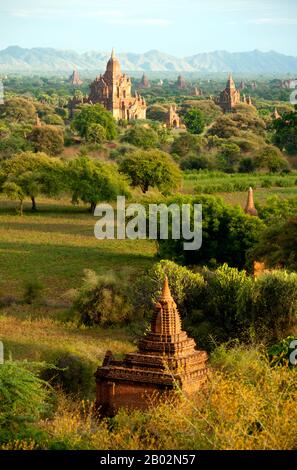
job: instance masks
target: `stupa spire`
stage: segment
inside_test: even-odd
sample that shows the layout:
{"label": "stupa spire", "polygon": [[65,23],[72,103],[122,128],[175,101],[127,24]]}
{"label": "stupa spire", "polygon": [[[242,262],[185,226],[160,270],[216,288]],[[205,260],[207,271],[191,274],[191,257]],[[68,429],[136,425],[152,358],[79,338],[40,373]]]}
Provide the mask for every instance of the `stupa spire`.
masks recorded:
{"label": "stupa spire", "polygon": [[168,281],[168,277],[166,275],[164,281],[163,286],[161,298],[163,300],[172,300],[172,298],[170,290]]}

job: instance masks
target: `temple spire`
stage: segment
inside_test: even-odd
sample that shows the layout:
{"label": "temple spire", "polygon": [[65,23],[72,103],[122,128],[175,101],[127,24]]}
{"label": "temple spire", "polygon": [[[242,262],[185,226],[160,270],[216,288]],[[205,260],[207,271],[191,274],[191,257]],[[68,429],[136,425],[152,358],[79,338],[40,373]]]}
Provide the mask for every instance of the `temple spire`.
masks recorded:
{"label": "temple spire", "polygon": [[233,79],[232,75],[230,72],[228,79],[226,87],[227,89],[231,89],[234,88],[235,90],[235,83]]}
{"label": "temple spire", "polygon": [[258,213],[255,207],[254,202],[253,190],[250,186],[248,193],[247,203],[245,209],[245,213],[253,216],[257,216],[258,214]]}
{"label": "temple spire", "polygon": [[115,57],[115,48],[112,48],[111,57],[113,60]]}
{"label": "temple spire", "polygon": [[172,298],[170,290],[168,281],[168,277],[166,275],[164,281],[163,286],[161,298],[163,300],[172,300]]}

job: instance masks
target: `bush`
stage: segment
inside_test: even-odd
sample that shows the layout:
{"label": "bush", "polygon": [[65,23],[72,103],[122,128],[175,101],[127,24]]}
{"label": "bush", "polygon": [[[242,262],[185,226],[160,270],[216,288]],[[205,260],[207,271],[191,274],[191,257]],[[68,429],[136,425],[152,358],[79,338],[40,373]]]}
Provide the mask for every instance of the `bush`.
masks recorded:
{"label": "bush", "polygon": [[126,131],[121,140],[137,147],[140,147],[144,149],[148,149],[157,147],[159,143],[159,138],[157,133],[153,129],[142,127],[144,126],[136,125]]}
{"label": "bush", "polygon": [[22,362],[7,361],[0,366],[0,441],[7,441],[11,436],[15,437],[19,433],[23,432],[30,423],[37,421],[41,414],[45,412],[47,408],[46,402],[49,395],[49,388],[47,384],[36,375],[45,365],[41,364]]}
{"label": "bush", "polygon": [[200,152],[201,150],[201,142],[200,138],[196,135],[195,135],[188,133],[181,133],[175,140],[172,145],[171,149],[171,153],[183,157],[189,154],[189,153],[196,154]]}
{"label": "bush", "polygon": [[[135,311],[140,312],[147,317],[152,314],[154,303],[160,295],[165,273],[168,277],[171,292],[184,321],[184,325],[195,338],[198,344],[206,349],[213,348],[214,341],[221,343],[231,338],[256,339],[270,343],[294,330],[297,324],[297,273],[290,274],[280,271],[273,272],[255,279],[243,271],[224,265],[215,270],[204,269],[199,273],[195,273],[187,268],[178,265],[173,262],[163,260],[154,266],[140,279],[133,286],[131,298]],[[275,293],[271,293],[275,284]]]}
{"label": "bush", "polygon": [[116,122],[111,113],[99,104],[94,105],[85,104],[81,108],[76,114],[72,123],[72,127],[77,130],[80,135],[85,138],[87,137],[88,131],[92,124],[99,124],[105,129],[106,137],[109,141],[117,137],[117,129]]}
{"label": "bush", "polygon": [[78,313],[80,323],[87,325],[93,325],[110,326],[129,323],[132,317],[133,311],[127,295],[121,289],[121,288],[113,277],[99,277],[92,271],[85,269],[83,283],[81,288],[74,292],[74,297],[73,310]]}
{"label": "bush", "polygon": [[41,127],[35,127],[28,137],[28,139],[32,144],[36,152],[43,152],[47,153],[51,155],[57,155],[63,151],[64,143],[64,138],[63,133],[61,129],[55,126],[45,125]]}
{"label": "bush", "polygon": [[252,295],[252,308],[255,327],[260,334],[260,330],[265,331],[266,335],[269,335],[269,339],[279,339],[290,333],[293,327],[296,327],[297,321],[297,273],[290,273],[279,270],[256,278],[253,284]]}

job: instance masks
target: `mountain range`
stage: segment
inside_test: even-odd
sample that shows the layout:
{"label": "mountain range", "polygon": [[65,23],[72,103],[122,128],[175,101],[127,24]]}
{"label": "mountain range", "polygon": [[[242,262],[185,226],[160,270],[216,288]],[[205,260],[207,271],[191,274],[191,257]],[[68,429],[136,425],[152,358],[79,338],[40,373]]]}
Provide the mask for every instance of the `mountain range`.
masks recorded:
{"label": "mountain range", "polygon": [[[226,73],[230,72],[240,74],[297,74],[297,57],[289,56],[274,51],[266,52],[256,51],[231,53],[226,51],[217,51],[206,53],[200,53],[189,57],[179,58],[156,50],[152,50],[142,54],[128,53],[118,53],[124,71],[153,72],[188,72],[211,73]],[[110,53],[95,51],[80,53],[70,50],[62,50],[51,48],[43,48],[37,47],[29,49],[16,46],[10,46],[0,51],[0,73],[60,73],[72,71],[76,66],[79,71],[104,71]]]}

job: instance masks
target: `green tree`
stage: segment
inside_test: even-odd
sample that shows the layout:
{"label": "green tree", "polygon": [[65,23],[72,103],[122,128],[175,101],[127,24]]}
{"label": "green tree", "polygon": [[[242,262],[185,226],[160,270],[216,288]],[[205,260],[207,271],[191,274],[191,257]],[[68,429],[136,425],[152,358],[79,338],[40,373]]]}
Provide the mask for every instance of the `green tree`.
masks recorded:
{"label": "green tree", "polygon": [[273,128],[275,129],[275,133],[273,137],[273,141],[281,150],[285,150],[288,154],[293,155],[297,154],[297,105],[295,105],[295,110],[291,112],[283,114],[281,118],[274,121],[273,124]]}
{"label": "green tree", "polygon": [[86,138],[88,142],[96,143],[99,144],[103,142],[106,138],[106,132],[104,127],[100,124],[94,124],[96,123],[89,125],[87,132]]}
{"label": "green tree", "polygon": [[40,193],[49,196],[54,196],[59,194],[64,187],[63,178],[63,164],[57,159],[49,157],[43,153],[24,152],[1,162],[0,171],[0,188],[11,199],[20,201],[20,211],[22,214],[23,206],[23,202],[26,197],[30,198],[32,202],[32,210],[36,210],[36,198]]}
{"label": "green tree", "polygon": [[[12,181],[7,181],[3,184],[2,189],[2,191],[9,199],[19,201],[19,213],[22,217],[23,213],[23,206],[24,200],[26,196],[21,186],[21,184],[19,185]],[[24,175],[22,176],[22,183],[25,179]]]}
{"label": "green tree", "polygon": [[103,163],[98,161],[94,161],[86,157],[80,157],[68,162],[66,169],[66,177],[67,185],[72,195],[72,202],[77,204],[80,200],[86,203],[90,203],[90,211],[94,212],[97,203],[101,201],[110,201],[115,200],[118,195],[129,195],[128,187],[124,179],[118,173],[115,165]]}
{"label": "green tree", "polygon": [[63,150],[64,146],[64,138],[63,131],[59,128],[54,126],[48,125],[44,125],[41,127],[34,127],[31,133],[29,134],[28,139],[32,144],[36,152],[43,152],[47,153],[51,155],[56,155],[60,154]]}
{"label": "green tree", "polygon": [[132,144],[132,145],[146,149],[157,147],[159,143],[159,138],[157,133],[152,129],[144,127],[140,125],[135,125],[127,130],[123,137],[122,136],[122,141]]}
{"label": "green tree", "polygon": [[172,154],[176,154],[181,157],[183,157],[191,153],[195,154],[200,153],[201,149],[201,142],[198,136],[190,134],[191,133],[181,133],[174,141],[171,148],[171,152]]}
{"label": "green tree", "polygon": [[200,134],[204,131],[205,125],[205,118],[203,113],[200,109],[196,108],[193,108],[186,112],[186,113],[183,118],[189,132],[193,134]]}
{"label": "green tree", "polygon": [[150,187],[156,187],[163,193],[167,193],[172,189],[177,188],[180,183],[181,177],[181,173],[177,165],[172,160],[169,154],[158,150],[137,150],[124,157],[120,164],[120,172],[126,175],[130,178],[132,186],[136,187],[139,186],[144,194],[146,193]]}
{"label": "green tree", "polygon": [[240,157],[240,148],[238,145],[231,143],[225,143],[220,146],[220,149],[218,154],[217,157],[219,164],[219,169],[228,173],[236,171]]}
{"label": "green tree", "polygon": [[93,124],[99,124],[105,129],[106,137],[109,141],[117,137],[117,129],[116,122],[113,117],[112,114],[99,104],[94,105],[86,104],[81,107],[81,111],[77,112],[73,120],[72,125],[78,132],[82,137],[87,138],[88,131],[89,127]]}
{"label": "green tree", "polygon": [[36,109],[33,103],[25,98],[17,97],[14,97],[7,99],[3,105],[0,105],[0,118],[6,119],[9,122],[23,122],[34,121],[36,116]]}
{"label": "green tree", "polygon": [[202,246],[199,250],[193,251],[188,251],[184,250],[184,239],[174,240],[170,238],[167,240],[158,240],[159,250],[159,255],[163,258],[171,259],[189,265],[213,265],[227,263],[231,266],[241,268],[247,265],[247,252],[256,245],[265,226],[263,222],[257,217],[252,217],[245,214],[239,206],[235,207],[227,204],[220,198],[212,196],[200,196],[195,197],[189,196],[182,196],[174,197],[168,200],[168,204],[173,203],[181,204],[186,203],[191,205],[191,223],[193,223],[193,204],[202,204],[203,211]]}
{"label": "green tree", "polygon": [[285,268],[293,271],[297,271],[297,247],[296,243],[297,237],[297,217],[292,217],[287,220],[271,223],[261,235],[259,242],[249,254],[252,261],[263,260],[268,267],[273,268]]}
{"label": "green tree", "polygon": [[271,172],[278,172],[284,170],[288,168],[288,162],[281,152],[278,148],[271,145],[267,145],[257,152],[254,159],[255,168],[260,169],[267,170]]}

